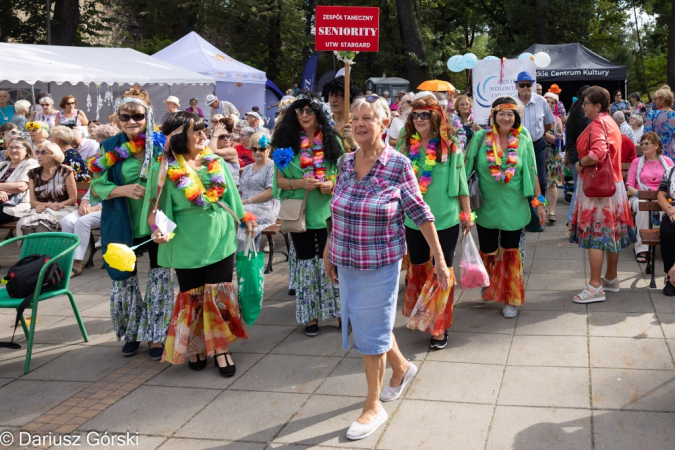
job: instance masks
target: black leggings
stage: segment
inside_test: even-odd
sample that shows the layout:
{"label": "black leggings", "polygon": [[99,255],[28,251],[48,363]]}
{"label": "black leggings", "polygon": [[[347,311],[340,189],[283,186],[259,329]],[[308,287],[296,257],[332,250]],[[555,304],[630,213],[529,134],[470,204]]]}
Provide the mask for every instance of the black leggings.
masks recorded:
{"label": "black leggings", "polygon": [[675,262],[675,225],[670,220],[666,214],[661,219],[660,231],[661,243],[661,253],[664,265],[664,272],[667,274]]}
{"label": "black leggings", "polygon": [[291,233],[291,236],[298,260],[308,260],[312,259],[316,256],[322,258],[327,239],[327,228],[321,229],[309,229],[303,233]]}
{"label": "black leggings", "polygon": [[180,291],[185,292],[201,287],[207,284],[232,283],[235,257],[234,253],[222,260],[204,267],[191,269],[175,269]]}
{"label": "black leggings", "polygon": [[[142,246],[135,250],[136,256],[147,252],[150,260],[150,268],[155,269],[159,268],[158,261],[158,252],[159,244],[151,241]],[[133,242],[132,246],[138,245],[147,240],[150,236],[139,238],[133,238],[132,242]],[[132,273],[133,275],[137,275],[137,264],[136,264]]]}
{"label": "black leggings", "polygon": [[476,226],[478,234],[480,251],[486,254],[488,253],[492,253],[498,250],[499,246],[506,249],[515,249],[519,247],[522,230],[508,231],[497,229],[493,229],[485,228],[477,224]]}
{"label": "black leggings", "polygon": [[[405,227],[407,248],[411,264],[420,265],[426,263],[430,258],[430,248],[421,231]],[[447,266],[452,268],[454,254],[459,234],[459,224],[450,228],[442,230],[437,230],[438,237]]]}

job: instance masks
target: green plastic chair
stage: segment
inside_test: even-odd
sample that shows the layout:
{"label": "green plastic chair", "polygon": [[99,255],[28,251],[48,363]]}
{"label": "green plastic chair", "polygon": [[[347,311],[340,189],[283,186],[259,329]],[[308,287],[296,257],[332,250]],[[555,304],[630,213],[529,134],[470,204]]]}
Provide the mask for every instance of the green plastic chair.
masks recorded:
{"label": "green plastic chair", "polygon": [[[22,314],[20,319],[23,330],[28,342],[24,370],[24,375],[29,372],[37,316],[38,304],[45,300],[62,295],[67,295],[73,310],[85,343],[89,340],[86,330],[73,296],[69,289],[69,285],[74,257],[75,250],[81,242],[80,238],[74,234],[58,232],[50,232],[48,233],[36,233],[9,239],[0,243],[0,247],[17,242],[22,241],[20,258],[35,254],[44,254],[52,257],[51,261],[44,265],[40,272],[34,297],[37,301],[32,301],[32,310],[30,326],[29,330]],[[53,262],[58,262],[63,272],[63,277],[60,283],[53,289],[46,292],[40,292],[46,270]],[[6,288],[1,288],[0,293],[0,308],[10,308],[17,309],[24,299],[12,298],[7,294]]]}

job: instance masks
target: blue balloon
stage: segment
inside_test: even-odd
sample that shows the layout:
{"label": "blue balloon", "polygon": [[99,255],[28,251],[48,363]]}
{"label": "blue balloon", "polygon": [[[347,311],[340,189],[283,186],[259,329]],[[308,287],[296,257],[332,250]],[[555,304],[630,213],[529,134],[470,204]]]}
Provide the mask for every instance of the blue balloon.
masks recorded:
{"label": "blue balloon", "polygon": [[499,60],[499,58],[495,56],[487,56],[483,59],[486,60]]}
{"label": "blue balloon", "polygon": [[458,72],[462,70],[463,70],[463,65],[462,63],[462,68],[458,70],[455,70],[456,67],[458,67],[457,64],[458,62],[461,63],[462,57],[459,55],[455,55],[448,59],[447,65],[448,69],[454,72]]}
{"label": "blue balloon", "polygon": [[475,54],[471,53],[467,53],[462,57],[462,61],[466,69],[472,69],[476,67],[478,60],[477,56]]}
{"label": "blue balloon", "polygon": [[458,56],[458,59],[454,60],[452,64],[451,71],[456,72],[460,72],[464,70],[465,70],[465,66],[461,56]]}
{"label": "blue balloon", "polygon": [[529,59],[533,57],[533,54],[527,52],[520,54],[518,57],[518,59]]}

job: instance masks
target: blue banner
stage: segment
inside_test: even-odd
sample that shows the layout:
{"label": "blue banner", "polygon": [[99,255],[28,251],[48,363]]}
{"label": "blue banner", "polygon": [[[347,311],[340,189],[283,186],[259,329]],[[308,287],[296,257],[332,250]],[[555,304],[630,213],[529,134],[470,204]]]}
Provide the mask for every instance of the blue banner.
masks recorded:
{"label": "blue banner", "polygon": [[304,68],[301,89],[304,90],[313,91],[314,89],[318,60],[319,54],[320,53],[316,52],[310,56],[307,61]]}

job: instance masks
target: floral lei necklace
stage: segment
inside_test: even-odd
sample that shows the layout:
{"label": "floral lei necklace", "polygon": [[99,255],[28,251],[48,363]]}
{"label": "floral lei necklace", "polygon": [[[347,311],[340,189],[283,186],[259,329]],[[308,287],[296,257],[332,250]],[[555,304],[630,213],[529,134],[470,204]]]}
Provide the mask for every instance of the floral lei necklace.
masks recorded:
{"label": "floral lei necklace", "polygon": [[325,182],[326,170],[323,147],[323,133],[321,128],[317,128],[314,133],[313,139],[311,143],[307,133],[303,130],[301,131],[299,148],[300,152],[300,157],[301,169],[305,172],[304,177],[313,177],[322,182]]}
{"label": "floral lei necklace", "polygon": [[128,158],[132,155],[145,150],[146,140],[146,135],[143,133],[138,135],[135,139],[127,142],[108,151],[101,155],[93,156],[88,160],[87,165],[92,173],[103,172],[120,161]]}
{"label": "floral lei necklace", "polygon": [[419,179],[419,186],[422,194],[426,193],[432,180],[432,173],[437,161],[436,162],[437,155],[436,151],[440,142],[440,138],[436,137],[428,142],[425,153],[425,158],[423,162],[420,162],[420,155],[421,139],[419,133],[416,133],[411,136],[410,143],[409,158],[412,162],[415,174],[417,174],[421,164],[422,167],[422,173]]}
{"label": "floral lei necklace", "polygon": [[187,164],[182,155],[171,156],[168,160],[167,176],[175,183],[177,188],[183,191],[187,199],[198,206],[205,207],[218,201],[227,188],[224,177],[222,166],[214,153],[207,147],[200,155],[202,159],[202,166],[207,167],[207,171],[211,185],[208,189],[205,188],[199,175],[191,168]]}
{"label": "floral lei necklace", "polygon": [[505,166],[502,159],[505,155],[501,148],[495,149],[494,147],[495,135],[491,126],[488,126],[487,130],[485,143],[487,150],[486,154],[491,176],[498,182],[508,183],[515,174],[518,158],[517,147],[518,149],[519,130],[511,129],[508,135],[508,145]]}

